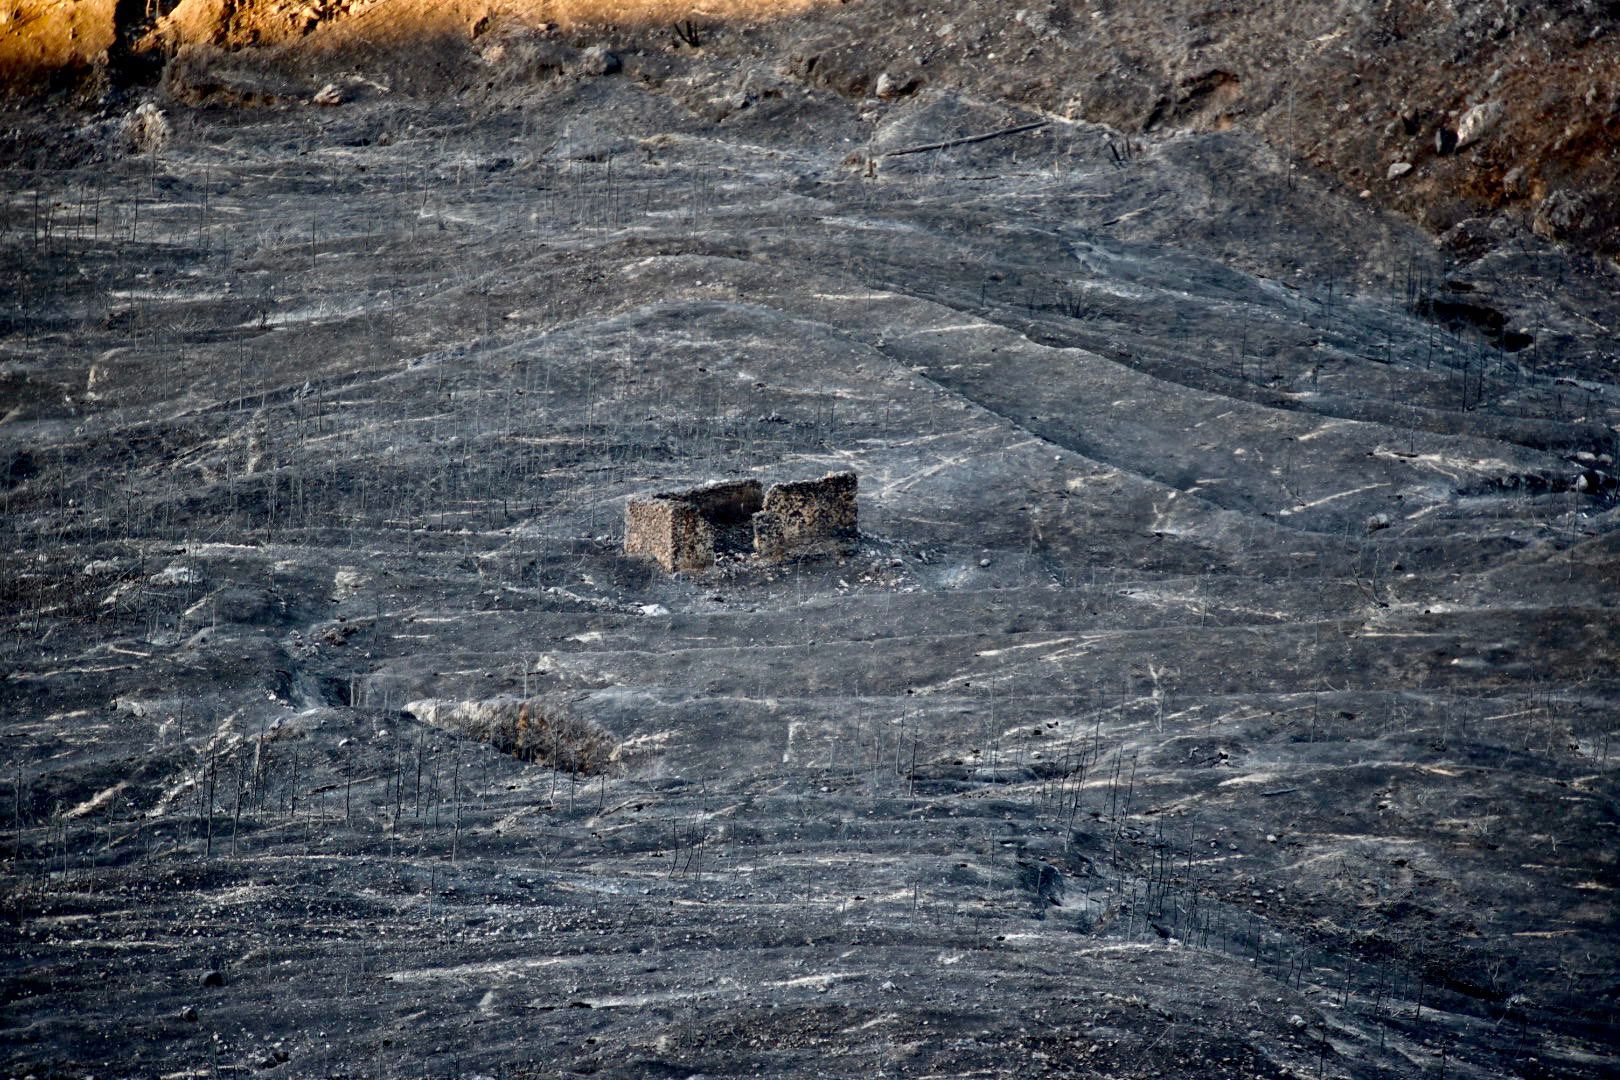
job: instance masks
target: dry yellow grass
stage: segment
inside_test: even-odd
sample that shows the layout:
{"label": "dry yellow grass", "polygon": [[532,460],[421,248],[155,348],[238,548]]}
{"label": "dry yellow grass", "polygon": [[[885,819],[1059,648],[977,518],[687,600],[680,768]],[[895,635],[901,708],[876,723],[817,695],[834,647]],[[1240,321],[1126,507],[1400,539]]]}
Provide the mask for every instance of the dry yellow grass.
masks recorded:
{"label": "dry yellow grass", "polygon": [[[688,19],[702,25],[723,22],[754,22],[791,17],[838,0],[561,0],[356,0],[346,6],[302,0],[243,0],[231,5],[212,0],[184,0],[160,22],[156,38],[171,49],[187,45],[241,46],[282,44],[307,38],[312,44],[366,41],[400,42],[419,37],[465,34],[480,19],[511,20],[533,25],[548,23],[564,28],[668,26]],[[114,0],[17,0],[0,11],[0,84],[24,85],[48,77],[51,71],[98,64],[114,41]]]}
{"label": "dry yellow grass", "polygon": [[680,0],[540,0],[536,2],[520,2],[500,5],[505,8],[523,9],[534,16],[562,26],[611,23],[622,24],[665,24],[687,19],[718,21],[759,21],[795,15],[819,6],[824,6],[833,0],[706,0],[697,4]]}
{"label": "dry yellow grass", "polygon": [[[636,27],[667,26],[689,20],[701,25],[725,22],[760,22],[790,17],[839,2],[836,0],[643,0],[392,0],[373,0],[352,5],[349,15],[333,21],[322,30],[347,39],[423,35],[461,30],[486,17],[493,21],[506,20],[532,25],[551,24],[564,29],[582,29],[601,26]],[[278,0],[260,0],[268,6]]]}
{"label": "dry yellow grass", "polygon": [[[700,28],[726,22],[760,22],[790,17],[839,2],[835,0],[705,0],[696,4],[687,0],[374,0],[365,4],[354,4],[346,15],[331,20],[303,40],[309,47],[340,49],[356,45],[398,45],[438,38],[466,36],[479,23],[536,26],[549,24],[565,30],[587,30],[598,27],[629,29],[668,27],[690,20]],[[176,44],[210,40],[207,34],[189,27],[170,38]],[[258,41],[267,44],[298,39],[298,34],[276,39],[274,25],[268,22]],[[236,8],[235,18],[241,20],[246,3]],[[257,0],[266,7],[281,0]],[[190,0],[202,7],[205,0]],[[185,4],[174,15],[182,15]]]}

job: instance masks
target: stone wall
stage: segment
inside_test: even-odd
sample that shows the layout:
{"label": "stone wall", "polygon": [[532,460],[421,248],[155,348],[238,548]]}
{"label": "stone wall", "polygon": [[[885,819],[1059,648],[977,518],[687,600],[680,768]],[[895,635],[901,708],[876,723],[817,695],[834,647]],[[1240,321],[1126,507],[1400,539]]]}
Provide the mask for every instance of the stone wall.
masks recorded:
{"label": "stone wall", "polygon": [[654,559],[668,572],[701,570],[713,565],[718,554],[754,555],[762,561],[774,562],[793,557],[830,554],[851,548],[858,539],[857,476],[845,471],[818,479],[773,485],[766,493],[755,480],[723,482],[681,491],[656,493],[632,498],[626,506],[624,549],[627,555]]}
{"label": "stone wall", "polygon": [[759,481],[748,480],[714,484],[678,492],[667,492],[633,498],[626,506],[625,554],[655,559],[667,572],[705,569],[713,564],[718,551],[735,550],[749,534],[748,523],[763,503]]}
{"label": "stone wall", "polygon": [[832,473],[819,479],[773,485],[765,495],[763,508],[753,519],[755,553],[762,559],[772,561],[803,555],[829,554],[848,549],[858,539],[857,478],[853,472]]}

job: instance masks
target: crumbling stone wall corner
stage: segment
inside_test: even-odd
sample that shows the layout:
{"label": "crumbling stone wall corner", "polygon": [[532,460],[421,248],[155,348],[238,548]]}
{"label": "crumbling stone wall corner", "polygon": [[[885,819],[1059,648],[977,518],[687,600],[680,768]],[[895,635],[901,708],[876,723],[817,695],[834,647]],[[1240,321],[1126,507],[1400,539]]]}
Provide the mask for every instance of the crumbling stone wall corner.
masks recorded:
{"label": "crumbling stone wall corner", "polygon": [[633,498],[626,504],[624,550],[627,555],[654,558],[666,572],[701,570],[713,565],[718,551],[744,548],[751,536],[748,523],[762,506],[762,486],[756,479],[715,483],[681,491],[657,493]]}
{"label": "crumbling stone wall corner", "polygon": [[857,476],[853,471],[829,473],[820,479],[775,484],[765,494],[762,512],[754,516],[755,552],[762,560],[776,561],[790,556],[837,553],[852,548],[858,538]]}

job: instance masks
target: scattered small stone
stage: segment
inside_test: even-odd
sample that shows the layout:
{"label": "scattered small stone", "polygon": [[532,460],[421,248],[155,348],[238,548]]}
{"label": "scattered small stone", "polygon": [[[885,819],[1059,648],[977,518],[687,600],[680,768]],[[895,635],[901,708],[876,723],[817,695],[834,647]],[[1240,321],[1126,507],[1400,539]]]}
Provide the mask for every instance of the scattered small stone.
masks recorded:
{"label": "scattered small stone", "polygon": [[334,83],[327,83],[313,95],[311,100],[313,104],[325,107],[331,107],[341,105],[345,100],[344,91]]}
{"label": "scattered small stone", "polygon": [[1379,513],[1370,516],[1366,519],[1365,526],[1367,532],[1374,532],[1389,528],[1391,523],[1389,516],[1383,513]]}
{"label": "scattered small stone", "polygon": [[1404,176],[1412,171],[1413,167],[1410,162],[1400,161],[1391,164],[1388,168],[1386,175],[1386,179],[1392,181]]}
{"label": "scattered small stone", "polygon": [[206,988],[212,988],[223,987],[225,984],[225,979],[223,973],[216,969],[205,972],[201,978],[201,985]]}
{"label": "scattered small stone", "polygon": [[982,558],[979,562],[979,566],[982,568],[988,568],[991,564],[991,560],[988,558]]}
{"label": "scattered small stone", "polygon": [[187,1006],[180,1012],[180,1017],[184,1022],[193,1023],[197,1023],[199,1018],[197,1010],[193,1007]]}
{"label": "scattered small stone", "polygon": [[882,72],[875,81],[873,92],[880,99],[889,100],[915,93],[921,81],[915,76],[907,77],[895,76],[887,72]]}
{"label": "scattered small stone", "polygon": [[1274,844],[1278,842],[1278,837],[1274,834],[1268,833],[1265,838],[1268,843]]}

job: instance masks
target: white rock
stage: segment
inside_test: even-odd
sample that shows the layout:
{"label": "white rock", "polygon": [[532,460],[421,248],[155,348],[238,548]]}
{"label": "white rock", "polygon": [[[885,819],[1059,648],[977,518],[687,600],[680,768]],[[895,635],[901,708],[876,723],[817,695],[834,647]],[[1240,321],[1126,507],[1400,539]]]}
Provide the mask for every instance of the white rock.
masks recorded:
{"label": "white rock", "polygon": [[148,578],[149,584],[156,586],[174,586],[193,585],[201,582],[202,578],[201,574],[193,568],[182,564],[173,564]]}
{"label": "white rock", "polygon": [[348,567],[339,567],[334,574],[332,599],[336,601],[340,601],[354,595],[368,580],[368,576],[356,568]]}
{"label": "white rock", "polygon": [[582,51],[578,59],[578,68],[581,73],[588,76],[604,76],[616,74],[622,69],[622,63],[619,57],[602,45],[594,45]]}
{"label": "white rock", "polygon": [[1412,164],[1408,162],[1403,161],[1393,163],[1389,166],[1386,175],[1386,179],[1392,181],[1401,177],[1411,172],[1413,168]]}
{"label": "white rock", "polygon": [[1484,136],[1497,122],[1502,117],[1503,107],[1499,102],[1492,101],[1476,105],[1465,112],[1458,124],[1456,149],[1461,150]]}

